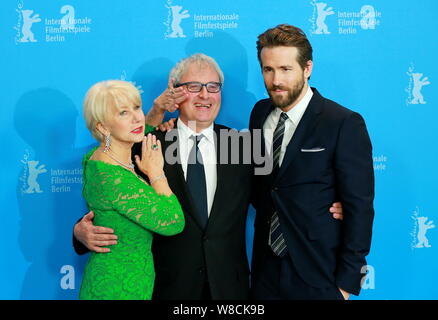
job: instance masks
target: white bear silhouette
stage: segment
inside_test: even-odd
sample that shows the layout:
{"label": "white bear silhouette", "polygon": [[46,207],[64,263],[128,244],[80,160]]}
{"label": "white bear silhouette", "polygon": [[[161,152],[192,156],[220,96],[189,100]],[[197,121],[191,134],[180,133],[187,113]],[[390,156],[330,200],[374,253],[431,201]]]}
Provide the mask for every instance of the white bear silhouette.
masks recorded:
{"label": "white bear silhouette", "polygon": [[428,77],[424,77],[423,79],[420,78],[424,75],[421,73],[411,73],[412,78],[414,82],[414,85],[412,91],[413,98],[411,102],[409,103],[414,104],[427,104],[424,100],[422,93],[421,95],[421,90],[424,85],[428,85],[431,83],[428,81]]}
{"label": "white bear silhouette", "polygon": [[181,21],[186,18],[190,17],[189,13],[188,15],[188,10],[185,10],[181,12],[182,8],[182,6],[174,5],[176,6],[169,6],[172,11],[172,17],[173,19],[171,24],[172,32],[169,36],[170,38],[185,37],[186,37],[183,32],[183,30],[180,25]]}
{"label": "white bear silhouette", "polygon": [[315,4],[317,8],[317,14],[318,14],[316,22],[317,28],[314,33],[315,34],[331,34],[328,30],[328,26],[326,25],[325,20],[328,15],[333,15],[334,13],[332,6],[326,9],[327,3],[320,2]]}
{"label": "white bear silhouette", "polygon": [[42,191],[40,188],[40,186],[37,181],[37,178],[39,174],[47,172],[47,171],[44,167],[46,166],[41,164],[38,168],[37,166],[39,162],[40,161],[28,161],[29,175],[27,181],[29,188],[23,192],[28,193],[41,193]]}
{"label": "white bear silhouette", "polygon": [[35,14],[34,16],[30,16],[33,14],[33,10],[21,10],[23,18],[23,23],[22,30],[23,36],[20,40],[20,42],[37,42],[32,31],[31,30],[33,23],[39,22],[42,20],[39,18],[39,14]]}
{"label": "white bear silhouette", "polygon": [[435,228],[433,221],[429,221],[427,224],[426,222],[428,219],[428,217],[417,217],[416,219],[418,223],[419,230],[417,234],[418,243],[415,246],[415,248],[421,248],[425,247],[427,248],[431,247],[427,238],[426,239],[426,234],[429,229]]}

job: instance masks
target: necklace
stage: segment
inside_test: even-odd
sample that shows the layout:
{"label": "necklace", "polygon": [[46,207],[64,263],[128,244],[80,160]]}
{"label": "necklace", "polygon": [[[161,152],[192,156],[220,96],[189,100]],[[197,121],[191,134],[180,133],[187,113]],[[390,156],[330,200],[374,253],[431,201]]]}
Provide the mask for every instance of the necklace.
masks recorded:
{"label": "necklace", "polygon": [[102,152],[109,156],[111,158],[118,163],[123,166],[131,170],[135,169],[134,168],[134,163],[133,165],[132,161],[128,164],[126,164],[122,162],[110,154],[110,153],[103,150]]}

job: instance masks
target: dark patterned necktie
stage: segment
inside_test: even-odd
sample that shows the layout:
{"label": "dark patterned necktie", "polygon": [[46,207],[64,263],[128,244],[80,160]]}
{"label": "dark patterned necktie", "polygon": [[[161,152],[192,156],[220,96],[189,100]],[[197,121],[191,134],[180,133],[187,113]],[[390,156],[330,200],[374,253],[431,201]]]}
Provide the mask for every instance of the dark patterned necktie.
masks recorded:
{"label": "dark patterned necktie", "polygon": [[208,220],[208,207],[207,200],[206,179],[203,162],[202,156],[200,152],[198,147],[199,143],[204,136],[200,135],[198,136],[191,136],[190,139],[194,141],[194,143],[189,155],[188,161],[187,172],[187,185],[190,193],[194,202],[195,210],[202,227],[205,228]]}
{"label": "dark patterned necktie", "polygon": [[[280,223],[277,212],[274,212],[271,218],[269,240],[269,244],[273,252],[278,256],[282,257],[286,252],[286,244],[281,230]],[[272,150],[273,158],[273,172],[274,174],[278,173],[279,167],[279,161],[281,152],[281,148],[283,140],[285,126],[285,122],[288,118],[286,113],[282,112],[273,136]]]}
{"label": "dark patterned necktie", "polygon": [[285,126],[285,122],[288,118],[287,114],[284,112],[282,112],[276,128],[274,132],[272,145],[273,155],[273,168],[279,167],[279,161],[281,152],[281,148],[283,139]]}

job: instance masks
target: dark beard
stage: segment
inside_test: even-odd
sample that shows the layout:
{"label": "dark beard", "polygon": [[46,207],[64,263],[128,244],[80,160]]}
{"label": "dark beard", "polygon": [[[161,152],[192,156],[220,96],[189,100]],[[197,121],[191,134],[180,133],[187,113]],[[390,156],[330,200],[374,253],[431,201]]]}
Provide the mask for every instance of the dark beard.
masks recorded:
{"label": "dark beard", "polygon": [[278,97],[276,98],[272,95],[271,94],[271,90],[281,89],[282,90],[287,89],[281,86],[273,86],[268,89],[268,93],[274,105],[275,106],[281,109],[283,109],[295,103],[297,99],[300,95],[303,89],[305,83],[303,81],[299,83],[295,87],[290,90],[287,90],[287,94],[286,98],[282,98],[278,99]]}

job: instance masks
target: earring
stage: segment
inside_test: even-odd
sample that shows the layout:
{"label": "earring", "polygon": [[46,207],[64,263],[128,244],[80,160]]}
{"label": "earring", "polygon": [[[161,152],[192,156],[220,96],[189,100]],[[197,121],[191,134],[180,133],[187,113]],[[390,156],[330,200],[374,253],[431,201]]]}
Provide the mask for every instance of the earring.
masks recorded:
{"label": "earring", "polygon": [[105,136],[105,148],[103,152],[107,152],[109,149],[111,140],[110,138],[110,134],[109,134]]}

